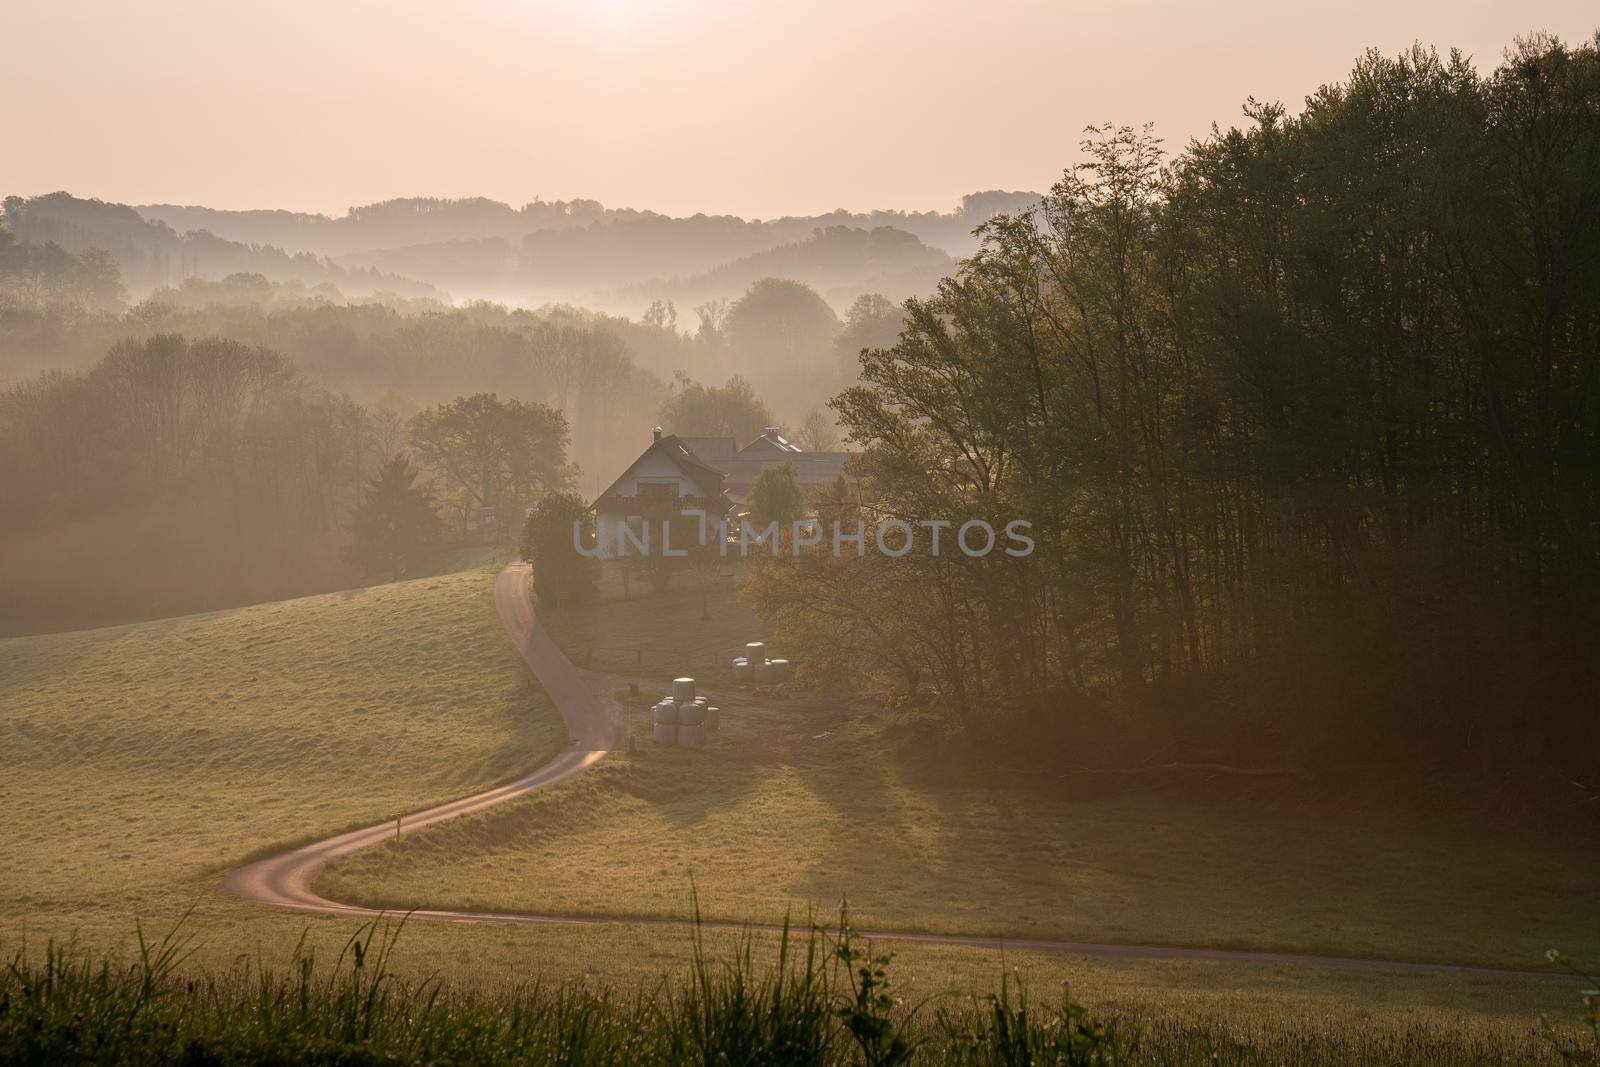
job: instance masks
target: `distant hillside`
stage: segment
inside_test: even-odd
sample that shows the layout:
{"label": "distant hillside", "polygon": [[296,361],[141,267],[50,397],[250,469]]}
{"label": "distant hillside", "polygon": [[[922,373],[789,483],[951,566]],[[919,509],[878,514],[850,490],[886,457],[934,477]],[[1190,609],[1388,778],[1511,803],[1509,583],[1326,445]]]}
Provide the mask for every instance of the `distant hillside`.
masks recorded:
{"label": "distant hillside", "polygon": [[454,199],[403,198],[350,209],[340,217],[278,210],[220,210],[201,206],[145,205],[135,208],[144,218],[165,223],[178,231],[204,229],[233,240],[331,256],[393,248],[496,238],[512,241],[531,231],[618,221],[650,214],[629,209],[607,209],[593,200],[533,201],[519,208],[483,198]]}
{"label": "distant hillside", "polygon": [[[971,231],[998,211],[1012,211],[1038,201],[1038,193],[994,191],[969,195],[951,212],[837,211],[822,215],[761,220],[727,215],[676,217],[648,211],[607,208],[592,200],[534,201],[519,208],[481,198],[460,200],[404,199],[352,209],[340,217],[273,211],[220,211],[201,207],[149,206],[139,209],[148,218],[175,230],[200,228],[228,239],[330,258],[344,268],[420,279],[463,298],[483,297],[525,304],[589,298],[595,291],[611,293],[668,279],[688,280],[721,270],[739,274],[735,261],[810,241],[818,231],[889,229],[913,237],[925,247],[913,262],[835,264],[821,275],[784,271],[824,291],[855,287],[861,278],[878,277],[874,290],[924,291],[938,268],[935,255],[965,256],[977,248]],[[869,243],[854,247],[855,252],[876,255],[883,250]]]}
{"label": "distant hillside", "polygon": [[656,280],[624,288],[605,301],[623,307],[642,307],[656,299],[670,299],[684,308],[714,298],[734,299],[760,278],[772,277],[800,279],[823,292],[834,305],[844,307],[863,292],[878,292],[897,302],[930,291],[950,270],[954,259],[942,250],[930,247],[913,234],[886,225],[867,230],[842,225],[815,229],[809,238],[745,256],[689,277]]}
{"label": "distant hillside", "polygon": [[240,243],[203,230],[181,233],[163,222],[147,220],[131,207],[59,192],[31,198],[6,197],[3,221],[18,237],[38,243],[53,242],[74,253],[97,247],[115,258],[128,288],[136,295],[193,277],[220,278],[236,273],[254,273],[272,281],[332,282],[345,293],[359,296],[384,291],[406,296],[439,295],[433,286],[380,272],[348,269],[316,255],[301,253],[291,254],[273,245]]}
{"label": "distant hillside", "polygon": [[[700,214],[679,218],[647,210],[608,208],[593,200],[532,201],[518,208],[488,199],[403,198],[352,208],[339,217],[277,210],[220,210],[200,206],[146,205],[135,208],[144,218],[166,224],[179,233],[202,229],[229,240],[327,256],[497,239],[514,246],[536,231],[621,227],[645,235],[662,231],[700,234],[691,245],[735,241],[732,234],[743,234],[743,248],[723,243],[712,263],[785,243],[805,240],[814,229],[841,226],[871,229],[886,225],[914,234],[926,244],[960,256],[976,248],[969,231],[996,212],[1011,211],[1038,201],[1040,194],[1033,192],[986,191],[967,195],[952,212],[836,211],[814,216],[790,216],[767,220]],[[667,272],[677,275],[697,268],[682,266]]]}

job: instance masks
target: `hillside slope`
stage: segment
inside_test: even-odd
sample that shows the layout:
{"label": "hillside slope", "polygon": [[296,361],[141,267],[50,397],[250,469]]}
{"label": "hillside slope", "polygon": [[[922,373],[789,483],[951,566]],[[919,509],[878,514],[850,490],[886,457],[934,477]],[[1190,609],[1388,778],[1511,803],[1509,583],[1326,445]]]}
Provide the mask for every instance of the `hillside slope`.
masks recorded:
{"label": "hillside slope", "polygon": [[478,571],[137,625],[0,641],[0,836],[0,854],[8,858],[0,882],[0,920],[78,915],[110,908],[142,913],[199,892],[206,876],[268,846],[319,835],[481,789],[544,762],[565,740],[559,718],[502,633],[491,599],[491,573]]}

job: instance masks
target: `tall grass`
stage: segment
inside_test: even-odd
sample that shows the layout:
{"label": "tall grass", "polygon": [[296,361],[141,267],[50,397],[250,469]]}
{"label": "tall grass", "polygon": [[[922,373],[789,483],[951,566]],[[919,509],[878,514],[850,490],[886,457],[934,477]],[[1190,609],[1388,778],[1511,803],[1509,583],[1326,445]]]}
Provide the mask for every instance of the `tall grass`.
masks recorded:
{"label": "tall grass", "polygon": [[727,958],[713,960],[696,929],[688,972],[626,997],[607,987],[533,984],[491,992],[448,989],[436,980],[405,982],[390,970],[403,922],[380,920],[360,926],[331,965],[322,963],[303,941],[287,969],[242,961],[226,972],[191,974],[186,968],[192,941],[179,927],[153,943],[141,932],[133,961],[113,963],[51,942],[39,958],[19,951],[0,974],[0,1064],[205,1064],[302,1063],[327,1064],[899,1064],[978,1065],[1465,1063],[1593,1062],[1593,1050],[1569,1030],[1550,1035],[1430,1030],[1395,1034],[1285,1020],[1243,1036],[1206,1022],[1154,1023],[1095,1016],[1066,997],[1037,1003],[1015,981],[1003,977],[996,993],[937,1005],[904,1003],[890,982],[891,956],[856,938],[844,917],[833,931],[812,925],[803,938],[784,930],[774,963],[757,964],[747,935]]}

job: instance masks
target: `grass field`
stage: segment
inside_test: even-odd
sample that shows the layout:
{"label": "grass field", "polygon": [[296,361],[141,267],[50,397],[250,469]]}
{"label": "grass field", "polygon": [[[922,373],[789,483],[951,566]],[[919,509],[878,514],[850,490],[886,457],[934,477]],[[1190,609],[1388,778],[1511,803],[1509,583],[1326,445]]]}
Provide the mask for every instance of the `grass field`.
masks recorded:
{"label": "grass field", "polygon": [[[332,955],[357,923],[246,904],[220,890],[219,873],[249,854],[470,791],[538,762],[560,738],[554,714],[504,638],[493,610],[488,570],[391,586],[114,629],[0,641],[0,911],[0,953],[69,937],[91,952],[130,953],[137,921],[157,932],[181,920],[198,938],[191,968],[227,969],[242,955],[284,966],[300,943]],[[1070,980],[1074,996],[1100,1011],[1136,1012],[1153,1025],[1340,1050],[1306,1062],[1391,1061],[1396,1043],[1449,1050],[1437,1062],[1555,1060],[1538,1036],[1538,1015],[1575,1016],[1573,982],[1490,974],[1382,974],[1318,967],[1262,967],[1210,961],[1126,960],[914,944],[894,963],[905,997],[940,1004],[994,988],[1007,968],[1052,997]],[[790,703],[786,730],[759,729],[754,706],[706,754],[641,752],[544,799],[573,833],[535,826],[525,842],[501,842],[460,856],[451,896],[504,896],[511,871],[576,895],[571,875],[552,864],[520,868],[522,846],[594,850],[593,889],[603,901],[626,865],[639,892],[680,913],[687,911],[691,868],[711,908],[733,914],[721,847],[706,826],[749,817],[760,800],[837,805],[876,793],[892,806],[907,782],[827,796],[864,753],[847,710]],[[621,923],[590,926],[511,927],[412,922],[395,957],[396,971],[415,980],[437,974],[454,987],[495,995],[535,979],[613,984],[625,995],[688,967],[690,937],[682,927]],[[818,870],[785,876],[757,856],[794,857],[788,814],[774,812],[779,828],[739,844],[752,878],[775,905],[795,883],[831,907],[839,888],[883,914],[911,900],[907,888],[857,894],[855,872],[831,880]],[[420,873],[421,852],[366,871],[378,894]],[[602,823],[590,800],[616,804],[613,846],[577,841]],[[871,843],[859,829],[828,846],[844,871]],[[1043,876],[1049,861],[984,854],[977,861]],[[835,825],[866,827],[880,813],[837,810]],[[998,795],[973,818],[1014,821]],[[961,857],[933,852],[926,861],[946,877]],[[670,828],[676,860],[664,861],[659,825]],[[712,953],[732,948],[732,935],[709,932]],[[750,623],[723,611],[740,644]],[[1127,878],[1107,856],[1107,885]],[[908,846],[890,839],[883,846],[902,857]]]}
{"label": "grass field", "polygon": [[[274,968],[248,956],[225,968],[206,970],[184,966],[182,937],[155,941],[131,966],[60,947],[14,958],[0,978],[0,1062],[201,1063],[360,1063],[679,1064],[683,1063],[928,1064],[1411,1064],[1593,1063],[1600,1052],[1600,1035],[1569,1025],[1544,1031],[1459,1017],[1450,1024],[1418,1020],[1394,1029],[1381,1017],[1341,1025],[1295,1015],[1258,1028],[1223,1019],[1100,1015],[1073,1002],[1071,991],[1048,992],[1008,978],[994,994],[906,998],[901,963],[859,939],[798,931],[776,960],[770,945],[732,944],[721,954],[699,942],[685,956],[689,962],[631,996],[582,983],[509,985],[474,990],[393,974],[394,927],[378,923],[356,930],[334,964],[310,950],[294,968]],[[878,982],[870,991],[855,977],[869,965]]]}
{"label": "grass field", "polygon": [[271,846],[317,836],[483,788],[543,762],[565,739],[558,717],[503,636],[491,599],[489,569],[160,622],[0,641],[0,804],[4,811],[0,908],[12,914],[127,909],[194,892],[201,878]]}
{"label": "grass field", "polygon": [[664,679],[687,673],[709,684],[731,684],[731,660],[749,641],[766,641],[770,632],[737,594],[738,568],[731,563],[703,604],[701,593],[680,576],[666,593],[654,595],[634,584],[631,597],[625,595],[618,563],[603,564],[599,602],[584,607],[541,611],[541,619],[549,633],[575,663],[595,670]]}
{"label": "grass field", "polygon": [[[684,915],[692,879],[708,917],[764,922],[834,908],[842,897],[867,927],[1118,942],[1174,944],[1535,967],[1551,945],[1600,959],[1600,924],[1594,911],[1600,860],[1594,849],[1529,832],[1343,821],[1240,805],[1185,803],[1152,793],[1076,802],[1024,796],[1017,791],[914,780],[884,753],[873,713],[812,697],[782,697],[721,689],[725,728],[703,752],[660,748],[651,743],[644,711],[635,715],[636,756],[615,756],[583,779],[349,858],[327,871],[321,886],[334,897],[382,905],[663,917]],[[607,627],[657,648],[699,641],[704,634],[681,624],[685,605],[676,593],[657,600],[605,601],[590,609],[587,627]],[[748,630],[735,591],[720,591],[711,614]],[[557,640],[586,632],[572,612]]]}
{"label": "grass field", "polygon": [[1600,883],[1600,861],[1591,850],[1534,838],[1329,823],[1303,816],[1137,796],[1088,801],[1027,800],[1005,790],[911,783],[876,753],[874,725],[793,700],[770,711],[747,699],[724,701],[725,731],[705,752],[656,748],[640,720],[636,757],[614,757],[583,779],[355,856],[332,868],[320,885],[335,898],[379,904],[578,914],[684,916],[692,879],[708,917],[770,922],[811,909],[826,913],[846,896],[858,921],[870,928],[1207,946],[1538,967],[1548,946],[1600,957],[1592,887]]}

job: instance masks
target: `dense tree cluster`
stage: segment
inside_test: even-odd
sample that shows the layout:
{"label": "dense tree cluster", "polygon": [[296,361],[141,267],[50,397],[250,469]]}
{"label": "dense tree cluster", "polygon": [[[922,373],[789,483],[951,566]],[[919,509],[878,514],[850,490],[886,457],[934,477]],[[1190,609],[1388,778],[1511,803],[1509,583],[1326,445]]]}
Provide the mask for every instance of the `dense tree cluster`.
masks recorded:
{"label": "dense tree cluster", "polygon": [[556,408],[567,417],[574,460],[592,477],[582,488],[597,492],[596,482],[636,455],[667,391],[660,377],[642,368],[636,357],[669,366],[689,340],[671,331],[562,306],[533,312],[480,303],[454,309],[428,300],[347,301],[332,287],[270,282],[258,274],[233,274],[216,281],[191,278],[180,286],[159,289],[121,315],[92,315],[83,311],[0,315],[0,378],[20,379],[37,369],[88,365],[121,339],[172,333],[193,337],[220,336],[280,352],[319,386],[351,396],[369,408],[407,418],[425,407],[482,390]]}
{"label": "dense tree cluster", "polygon": [[0,227],[0,314],[44,311],[64,305],[78,306],[94,311],[120,308],[126,296],[120,271],[114,259],[102,249],[90,248],[75,254],[52,242],[38,243],[21,240],[8,230]]}
{"label": "dense tree cluster", "polygon": [[423,568],[429,551],[439,540],[442,526],[433,496],[426,486],[417,484],[418,474],[405,454],[397,453],[384,463],[367,487],[349,522],[350,541],[340,554],[365,575],[382,577],[395,581],[415,575]]}
{"label": "dense tree cluster", "polygon": [[553,607],[589,602],[598,594],[600,562],[593,554],[595,531],[594,516],[583,498],[570,492],[554,490],[540,497],[523,523],[520,539],[520,554],[531,566],[534,595],[546,606]]}
{"label": "dense tree cluster", "polygon": [[344,571],[336,556],[343,526],[360,488],[399,443],[397,428],[341,396],[312,387],[279,353],[225,339],[164,334],[117,343],[103,360],[85,372],[52,372],[0,394],[0,573],[9,616],[156,614],[340,585]]}
{"label": "dense tree cluster", "polygon": [[735,375],[722,386],[704,386],[680,375],[673,393],[663,404],[660,413],[661,424],[667,432],[684,436],[707,437],[733,437],[740,448],[761,436],[768,426],[774,425],[774,415],[756,394],[754,387],[742,377]]}
{"label": "dense tree cluster", "polygon": [[[6,607],[0,626],[34,626],[53,618],[74,620],[170,613],[347,586],[365,575],[416,575],[442,540],[480,540],[480,508],[495,508],[501,539],[512,536],[526,504],[571,480],[565,418],[550,406],[479,393],[423,410],[407,419],[312,385],[282,353],[226,338],[160,334],[116,343],[106,357],[84,372],[53,371],[0,393],[0,599]],[[426,480],[418,486],[413,459]]]}
{"label": "dense tree cluster", "polygon": [[502,399],[491,393],[479,393],[422,411],[411,420],[409,430],[412,445],[425,465],[435,473],[446,502],[457,517],[462,538],[472,533],[474,516],[492,508],[496,523],[514,530],[518,517],[541,496],[567,487],[573,475],[565,460],[568,433],[566,421],[559,411],[542,404]]}
{"label": "dense tree cluster", "polygon": [[1368,55],[1344,84],[1323,88],[1298,116],[1252,102],[1249,129],[1217,133],[1166,165],[1148,130],[1093,129],[1085,157],[1036,209],[990,223],[982,250],[930,300],[908,303],[909,328],[897,345],[864,356],[860,383],[835,401],[843,423],[862,449],[860,492],[825,505],[848,520],[1030,519],[1039,548],[1028,558],[915,552],[902,559],[827,554],[761,572],[752,589],[766,612],[812,646],[819,669],[878,674],[939,703],[974,731],[1018,709],[1077,707],[1088,693],[1122,721],[1178,745],[1268,749],[1304,760],[1412,756],[1496,767],[1525,760],[1595,771],[1600,665],[1589,646],[1600,620],[1600,55],[1543,38],[1521,42],[1490,75],[1419,49],[1394,59]]}
{"label": "dense tree cluster", "polygon": [[4,223],[21,238],[38,243],[54,243],[76,253],[96,248],[116,262],[129,285],[140,290],[197,276],[220,277],[233,272],[257,272],[277,280],[298,280],[309,283],[332,282],[351,292],[389,292],[410,296],[437,295],[432,286],[365,267],[350,269],[305,251],[292,253],[271,245],[252,245],[228,240],[202,229],[180,234],[164,223],[147,220],[131,207],[57,192],[30,198],[7,196],[0,203]]}

